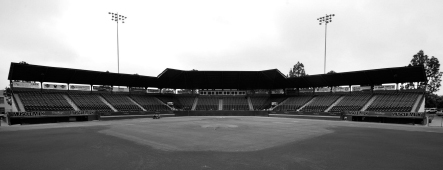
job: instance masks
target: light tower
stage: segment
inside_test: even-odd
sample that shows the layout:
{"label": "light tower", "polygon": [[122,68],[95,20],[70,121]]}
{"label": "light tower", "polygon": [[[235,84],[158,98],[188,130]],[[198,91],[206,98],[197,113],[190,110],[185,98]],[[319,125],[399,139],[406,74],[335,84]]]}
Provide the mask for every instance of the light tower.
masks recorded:
{"label": "light tower", "polygon": [[109,12],[109,13],[112,17],[112,21],[115,21],[117,26],[117,52],[118,68],[118,74],[119,72],[119,41],[118,30],[118,26],[119,22],[125,23],[125,19],[128,18],[122,15],[117,14],[119,13],[113,13]]}
{"label": "light tower", "polygon": [[336,15],[334,14],[327,15],[327,14],[323,17],[321,17],[317,19],[319,21],[319,25],[322,25],[322,22],[325,26],[325,45],[324,62],[324,75],[326,72],[326,46],[327,42],[326,44],[327,36],[327,27],[328,23],[332,22],[332,17]]}

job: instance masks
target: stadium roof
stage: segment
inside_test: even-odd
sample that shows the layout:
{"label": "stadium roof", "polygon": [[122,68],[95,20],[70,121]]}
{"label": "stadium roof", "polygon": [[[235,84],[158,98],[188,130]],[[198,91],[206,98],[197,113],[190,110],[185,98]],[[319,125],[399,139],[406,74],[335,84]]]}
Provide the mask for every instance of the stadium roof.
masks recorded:
{"label": "stadium roof", "polygon": [[16,63],[11,63],[8,80],[19,80],[30,81],[49,82],[73,84],[106,85],[122,86],[137,87],[157,87],[157,77],[144,76],[133,74],[122,74],[106,72],[93,71],[74,69],[54,67],[43,66],[26,64]]}
{"label": "stadium roof", "polygon": [[258,71],[196,71],[198,70],[186,71],[166,68],[161,74],[156,77],[128,74],[93,71],[35,65],[16,63],[11,63],[8,79],[13,80],[48,82],[76,84],[110,85],[117,86],[142,87],[174,88],[175,89],[269,89],[292,88],[324,87],[331,86],[354,85],[373,85],[389,83],[422,82],[427,80],[423,66],[400,67],[350,72],[329,74],[312,75],[302,77],[288,78],[277,69]]}
{"label": "stadium roof", "polygon": [[166,69],[158,76],[159,82],[161,85],[161,87],[165,87],[179,89],[276,89],[283,88],[287,87],[288,83],[286,76],[284,75],[277,69],[261,71],[190,71],[186,71],[171,69]]}
{"label": "stadium roof", "polygon": [[427,81],[425,71],[423,66],[411,66],[407,67],[400,67],[369,70],[350,72],[327,74],[314,75],[302,77],[288,78],[290,82],[290,87],[295,87],[299,88],[335,86],[350,85],[374,85],[392,83],[422,82]]}

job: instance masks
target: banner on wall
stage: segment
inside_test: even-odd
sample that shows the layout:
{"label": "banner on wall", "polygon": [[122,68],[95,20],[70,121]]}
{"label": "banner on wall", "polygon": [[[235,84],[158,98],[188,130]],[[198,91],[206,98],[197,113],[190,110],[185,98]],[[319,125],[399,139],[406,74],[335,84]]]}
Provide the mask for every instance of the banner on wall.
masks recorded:
{"label": "banner on wall", "polygon": [[71,90],[87,91],[91,90],[90,89],[90,86],[82,85],[70,85],[69,88]]}
{"label": "banner on wall", "polygon": [[141,93],[146,93],[146,89],[140,88],[130,88],[131,93],[132,92]]}
{"label": "banner on wall", "polygon": [[125,88],[113,87],[112,91],[115,92],[129,92],[129,89],[127,88]]}
{"label": "banner on wall", "polygon": [[112,90],[110,86],[93,86],[93,91],[111,91]]}
{"label": "banner on wall", "polygon": [[334,87],[333,90],[333,92],[349,92],[350,88],[348,87]]}
{"label": "banner on wall", "polygon": [[371,86],[360,86],[361,91],[370,91],[371,90]]}
{"label": "banner on wall", "polygon": [[147,89],[147,93],[160,93],[160,90],[158,89]]}
{"label": "banner on wall", "polygon": [[384,117],[409,118],[424,118],[425,116],[425,114],[424,113],[416,112],[380,112],[362,111],[346,111],[345,110],[344,115],[348,116],[361,116],[380,117]]}
{"label": "banner on wall", "polygon": [[376,91],[385,90],[385,87],[382,85],[376,85],[378,86],[374,86],[373,90]]}
{"label": "banner on wall", "polygon": [[309,92],[313,92],[313,89],[299,89],[299,92],[305,93]]}
{"label": "banner on wall", "polygon": [[9,112],[6,114],[10,117],[41,117],[62,116],[75,116],[90,115],[94,115],[95,113],[95,111],[87,110],[83,111],[43,111],[25,112]]}
{"label": "banner on wall", "polygon": [[20,82],[13,82],[13,87],[16,88],[40,88],[40,83],[36,83]]}
{"label": "banner on wall", "polygon": [[361,91],[361,87],[357,86],[353,87],[352,86],[352,91]]}
{"label": "banner on wall", "polygon": [[315,92],[329,92],[332,90],[329,88],[325,87],[323,88],[317,88],[316,87]]}
{"label": "banner on wall", "polygon": [[396,90],[395,87],[395,85],[384,85],[386,91],[387,90]]}
{"label": "banner on wall", "polygon": [[63,90],[67,90],[67,85],[53,84],[48,83],[44,83],[43,86],[44,89],[52,89]]}

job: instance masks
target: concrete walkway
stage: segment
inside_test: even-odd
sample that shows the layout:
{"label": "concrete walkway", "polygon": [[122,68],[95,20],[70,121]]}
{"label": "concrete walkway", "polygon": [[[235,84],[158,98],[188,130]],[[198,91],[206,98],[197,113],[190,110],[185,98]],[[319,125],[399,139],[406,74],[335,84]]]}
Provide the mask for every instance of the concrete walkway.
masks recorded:
{"label": "concrete walkway", "polygon": [[441,116],[434,115],[434,117],[432,121],[429,125],[431,127],[442,127],[443,120]]}

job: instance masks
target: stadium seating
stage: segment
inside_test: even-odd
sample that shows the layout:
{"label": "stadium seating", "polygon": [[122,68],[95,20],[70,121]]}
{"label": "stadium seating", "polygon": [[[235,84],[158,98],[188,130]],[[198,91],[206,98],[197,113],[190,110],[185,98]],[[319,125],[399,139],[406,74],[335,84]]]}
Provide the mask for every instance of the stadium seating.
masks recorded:
{"label": "stadium seating", "polygon": [[218,110],[219,104],[219,99],[218,97],[206,96],[200,96],[195,110]]}
{"label": "stadium seating", "polygon": [[268,101],[269,96],[251,96],[250,99],[254,110],[263,110],[265,105],[266,105],[266,101]]}
{"label": "stadium seating", "polygon": [[[67,95],[80,110],[95,110],[101,112],[112,112],[113,110],[99,98],[101,96],[118,111],[143,111],[138,105],[149,111],[165,111],[172,110],[164,104],[168,102],[173,102],[176,109],[190,110],[193,106],[196,98],[194,95],[153,95],[139,94],[99,92],[58,91],[54,90],[37,91],[27,90],[17,90],[16,93],[20,98],[26,111],[67,111],[74,110],[63,95]],[[294,111],[298,110],[304,112],[323,112],[333,104],[341,97],[344,97],[327,112],[359,111],[374,97],[373,101],[366,109],[366,111],[395,112],[410,112],[418,97],[423,92],[409,91],[376,91],[374,92],[358,92],[338,94],[339,93],[323,94],[313,96],[310,94],[302,94],[297,96],[273,95],[253,95],[249,96],[252,106],[254,110],[262,110],[271,108],[271,102],[281,103],[273,111]],[[222,100],[222,110],[249,110],[248,97],[244,96],[199,96],[195,110],[219,110],[219,104],[221,98]],[[304,107],[300,110],[303,105]]]}
{"label": "stadium seating", "polygon": [[362,93],[356,92],[358,93],[353,93],[349,95],[345,95],[343,99],[329,110],[329,112],[341,112],[346,110],[349,111],[360,111],[369,100],[372,96],[372,93]]}
{"label": "stadium seating", "polygon": [[395,112],[410,112],[419,94],[417,93],[401,93],[393,92],[391,93],[385,93],[375,94],[376,98],[373,102],[366,110],[367,111],[374,111]]}
{"label": "stadium seating", "polygon": [[63,94],[57,93],[43,93],[36,91],[29,91],[25,92],[22,92],[18,93],[19,96],[24,106],[26,111],[71,111],[75,110],[72,107],[62,95]]}
{"label": "stadium seating", "polygon": [[298,109],[308,102],[308,101],[312,99],[312,96],[310,95],[303,95],[299,96],[296,96],[290,97],[282,104],[281,104],[273,110],[280,111],[294,111]]}
{"label": "stadium seating", "polygon": [[249,105],[246,97],[223,97],[223,110],[249,110]]}
{"label": "stadium seating", "polygon": [[131,95],[130,97],[141,106],[148,111],[163,111],[172,110],[153,96],[141,95]]}
{"label": "stadium seating", "polygon": [[340,97],[342,97],[339,95],[319,95],[321,96],[316,96],[313,100],[313,101],[299,111],[310,112],[323,112],[330,106]]}
{"label": "stadium seating", "polygon": [[106,100],[106,101],[119,111],[142,111],[142,109],[129,100],[128,96],[123,94],[101,94]]}
{"label": "stadium seating", "polygon": [[288,98],[289,97],[278,95],[280,96],[270,96],[259,109],[261,110],[266,109],[268,109],[272,107],[272,102],[277,102],[279,104]]}
{"label": "stadium seating", "polygon": [[[180,105],[180,109],[189,110],[191,110],[195,100],[195,97],[191,96],[177,96],[174,98],[176,98]],[[175,106],[175,103],[174,104]]]}
{"label": "stadium seating", "polygon": [[167,104],[169,102],[173,102],[173,108],[177,109],[181,109],[183,108],[183,104],[181,104],[181,103],[178,99],[178,97],[175,97],[171,95],[156,95],[158,96],[154,96],[156,97],[162,101],[163,103]]}
{"label": "stadium seating", "polygon": [[113,111],[109,106],[102,102],[97,94],[77,93],[70,93],[69,96],[71,99],[80,110],[95,110],[101,112],[113,112]]}

